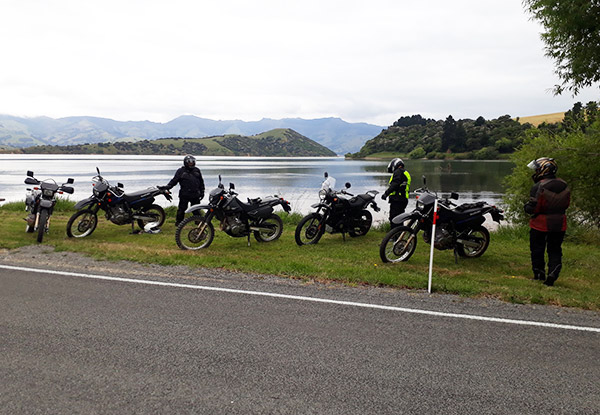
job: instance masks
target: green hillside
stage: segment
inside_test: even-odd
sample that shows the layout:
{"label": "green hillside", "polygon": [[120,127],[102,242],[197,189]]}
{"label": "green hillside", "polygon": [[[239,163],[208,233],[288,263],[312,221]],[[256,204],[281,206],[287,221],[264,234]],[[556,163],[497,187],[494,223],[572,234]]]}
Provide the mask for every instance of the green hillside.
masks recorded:
{"label": "green hillside", "polygon": [[310,139],[290,129],[275,129],[252,136],[230,135],[200,138],[162,138],[154,140],[145,140],[133,142],[123,142],[84,144],[61,146],[46,145],[29,147],[12,151],[27,154],[88,154],[175,155],[189,154],[209,156],[275,156],[290,157],[313,156],[336,156],[334,152]]}

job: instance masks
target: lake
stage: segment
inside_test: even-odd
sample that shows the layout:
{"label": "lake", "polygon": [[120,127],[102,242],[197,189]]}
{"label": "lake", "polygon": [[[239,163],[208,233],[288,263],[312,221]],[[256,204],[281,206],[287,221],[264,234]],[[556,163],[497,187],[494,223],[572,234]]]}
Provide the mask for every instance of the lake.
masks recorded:
{"label": "lake", "polygon": [[[304,214],[311,210],[310,206],[318,201],[318,192],[325,170],[336,179],[336,188],[343,188],[344,182],[350,182],[352,186],[349,192],[357,194],[373,189],[382,192],[386,189],[390,175],[386,170],[388,161],[366,160],[346,160],[342,157],[324,158],[232,157],[197,157],[197,166],[201,169],[208,192],[217,185],[219,173],[225,185],[232,182],[241,198],[264,196],[278,194],[290,201],[293,210]],[[53,178],[58,182],[66,182],[68,177],[74,178],[75,193],[69,198],[78,201],[91,195],[91,179],[99,168],[103,176],[112,183],[123,182],[126,191],[134,191],[155,185],[166,185],[182,162],[183,156],[120,156],[98,155],[0,155],[0,197],[10,201],[24,200],[26,186],[24,182],[27,170],[33,170],[37,179]],[[503,192],[502,181],[512,170],[512,163],[507,161],[467,161],[405,160],[406,166],[412,177],[412,190],[422,186],[422,175],[427,176],[427,185],[432,190],[444,193],[455,191],[460,194],[459,202],[471,202],[477,200],[485,200],[492,204],[500,205]],[[377,201],[382,211],[373,215],[376,221],[386,220],[389,210],[389,204],[378,197]],[[177,203],[178,186],[174,191],[174,201],[169,203],[162,197],[157,198],[157,203],[165,207]],[[411,196],[408,209],[413,210],[415,201]]]}

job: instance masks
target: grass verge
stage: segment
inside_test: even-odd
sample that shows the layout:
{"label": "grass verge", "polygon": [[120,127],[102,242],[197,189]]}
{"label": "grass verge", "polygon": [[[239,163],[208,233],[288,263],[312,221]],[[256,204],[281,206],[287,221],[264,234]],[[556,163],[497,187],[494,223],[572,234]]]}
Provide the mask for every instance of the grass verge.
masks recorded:
{"label": "grass verge", "polygon": [[[429,247],[420,237],[415,255],[408,261],[400,264],[383,264],[379,257],[379,245],[384,235],[382,229],[373,229],[365,237],[343,239],[340,234],[325,234],[318,245],[298,247],[294,240],[295,225],[301,217],[298,213],[288,217],[284,214],[284,232],[280,240],[272,243],[259,243],[253,237],[248,248],[246,238],[232,238],[217,229],[214,243],[207,249],[193,252],[178,250],[174,240],[174,212],[168,210],[169,216],[160,234],[130,234],[130,226],[117,226],[100,217],[97,230],[90,237],[75,240],[65,236],[66,223],[73,210],[61,209],[52,216],[51,229],[43,242],[55,247],[59,251],[71,251],[86,254],[100,260],[125,260],[166,265],[186,265],[192,267],[221,268],[304,279],[308,281],[338,281],[354,285],[366,284],[411,289],[426,289],[429,260]],[[453,251],[435,251],[433,278],[433,291],[439,293],[450,293],[471,297],[491,297],[514,303],[549,304],[595,310],[600,310],[600,242],[593,236],[586,239],[567,237],[563,247],[564,254],[562,275],[554,287],[547,287],[531,278],[527,228],[501,228],[492,234],[489,250],[479,259],[461,259],[455,264]],[[18,209],[12,204],[0,207],[0,248],[10,249],[35,244],[35,235],[24,233],[25,227],[23,205]]]}

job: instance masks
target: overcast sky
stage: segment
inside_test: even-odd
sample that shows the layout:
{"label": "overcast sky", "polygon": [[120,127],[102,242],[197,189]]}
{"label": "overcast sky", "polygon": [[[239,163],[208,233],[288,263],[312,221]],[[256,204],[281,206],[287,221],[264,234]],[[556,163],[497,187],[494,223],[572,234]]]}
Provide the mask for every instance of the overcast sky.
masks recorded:
{"label": "overcast sky", "polygon": [[554,73],[554,63],[544,55],[540,26],[526,15],[520,0],[363,0],[167,0],[0,0],[0,113],[28,117],[44,115],[54,118],[77,115],[99,116],[122,120],[149,120],[163,123],[185,113],[212,119],[310,118],[339,117],[350,122],[367,122],[385,126],[405,115],[419,114],[433,118],[495,118],[502,115],[525,116],[569,110],[575,101],[600,100],[599,88],[592,88],[573,98],[569,93],[554,98],[550,89],[559,82]]}

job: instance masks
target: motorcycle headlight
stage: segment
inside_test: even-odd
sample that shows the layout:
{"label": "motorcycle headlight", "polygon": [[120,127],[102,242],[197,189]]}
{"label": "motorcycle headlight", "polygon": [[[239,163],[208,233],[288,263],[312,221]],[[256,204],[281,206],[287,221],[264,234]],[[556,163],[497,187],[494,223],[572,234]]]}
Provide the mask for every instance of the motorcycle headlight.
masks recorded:
{"label": "motorcycle headlight", "polygon": [[327,192],[327,191],[323,189],[319,191],[319,198],[322,200],[324,200],[326,196]]}
{"label": "motorcycle headlight", "polygon": [[43,191],[43,195],[47,197],[52,197],[54,196],[54,192],[53,190],[45,189]]}
{"label": "motorcycle headlight", "polygon": [[418,201],[416,203],[416,209],[420,211],[424,209],[424,204],[422,202]]}

